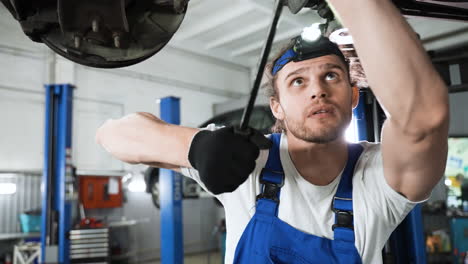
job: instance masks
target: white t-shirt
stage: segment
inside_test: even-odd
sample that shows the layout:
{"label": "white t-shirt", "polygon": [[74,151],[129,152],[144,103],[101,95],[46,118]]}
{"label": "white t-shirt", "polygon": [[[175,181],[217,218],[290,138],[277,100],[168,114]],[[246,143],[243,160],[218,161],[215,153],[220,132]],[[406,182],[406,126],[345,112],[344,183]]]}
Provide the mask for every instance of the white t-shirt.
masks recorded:
{"label": "white t-shirt", "polygon": [[[353,180],[353,198],[355,245],[364,263],[382,263],[381,252],[391,233],[417,203],[410,201],[391,188],[387,183],[384,177],[380,144],[361,142],[364,150],[356,165]],[[278,217],[290,225],[301,231],[318,236],[333,239],[332,225],[334,224],[334,214],[331,209],[332,200],[337,190],[341,175],[328,185],[324,186],[313,185],[307,181],[299,174],[290,157],[288,150],[287,137],[282,135],[280,145],[280,157],[285,174],[285,183],[281,190]],[[260,192],[259,175],[268,158],[268,150],[262,150],[257,160],[256,168],[247,180],[232,193],[224,193],[216,196],[225,207],[227,235],[225,263],[232,263],[237,244],[246,226],[255,212],[255,205],[256,197]],[[193,169],[182,168],[182,173],[198,182],[202,187],[206,189],[201,182],[197,171]]]}

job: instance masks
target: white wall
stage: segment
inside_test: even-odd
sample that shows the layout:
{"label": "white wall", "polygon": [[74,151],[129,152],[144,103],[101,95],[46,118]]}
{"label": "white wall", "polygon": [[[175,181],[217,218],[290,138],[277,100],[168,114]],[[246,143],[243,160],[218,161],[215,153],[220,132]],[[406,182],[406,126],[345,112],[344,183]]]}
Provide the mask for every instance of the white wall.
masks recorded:
{"label": "white wall", "polygon": [[147,61],[133,66],[120,69],[95,69],[70,62],[53,53],[42,44],[33,43],[23,34],[18,23],[12,19],[10,14],[2,7],[0,13],[0,121],[3,127],[0,131],[0,170],[36,170],[42,168],[43,121],[44,117],[43,106],[43,84],[48,83],[70,83],[76,86],[75,95],[73,141],[74,145],[74,160],[79,169],[106,170],[123,169],[124,165],[109,158],[94,142],[94,133],[98,126],[108,118],[114,118],[137,111],[143,111],[160,114],[155,100],[167,96],[176,96],[181,98],[181,124],[189,126],[197,126],[213,115],[213,104],[224,102],[233,98],[238,98],[249,91],[249,69],[238,65],[203,57],[174,48],[167,47]]}
{"label": "white wall", "polygon": [[[188,126],[196,126],[213,116],[213,105],[246,95],[249,89],[249,69],[233,64],[199,56],[174,48],[168,47],[148,60],[137,65],[120,69],[95,69],[72,63],[56,55],[43,45],[31,42],[23,33],[18,23],[12,19],[9,13],[0,4],[0,171],[15,170],[40,171],[43,165],[44,119],[44,84],[55,83],[70,83],[76,86],[73,104],[73,163],[80,170],[91,170],[108,171],[123,170],[132,171],[145,169],[144,166],[130,166],[113,159],[94,142],[94,132],[107,118],[116,118],[132,112],[143,111],[159,114],[157,99],[167,96],[181,97],[181,124]],[[184,202],[184,241],[187,252],[211,249],[214,244],[206,241],[218,216],[218,210],[213,204],[212,199],[201,199]],[[139,225],[131,230],[143,238],[137,238],[139,250],[152,252],[149,257],[157,257],[159,246],[159,211],[153,207],[150,195],[141,193],[128,193],[127,200],[121,211],[126,218],[139,220],[149,218],[150,222]]]}

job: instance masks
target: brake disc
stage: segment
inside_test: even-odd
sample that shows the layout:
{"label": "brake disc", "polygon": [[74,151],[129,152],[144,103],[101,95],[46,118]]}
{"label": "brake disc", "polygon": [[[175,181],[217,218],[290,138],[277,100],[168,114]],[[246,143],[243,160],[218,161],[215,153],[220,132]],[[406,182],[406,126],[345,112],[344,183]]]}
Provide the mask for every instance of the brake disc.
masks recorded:
{"label": "brake disc", "polygon": [[103,68],[112,68],[128,66],[142,61],[152,56],[165,46],[179,27],[186,13],[188,0],[91,0],[69,1],[65,0],[49,1],[1,0],[20,23],[24,31],[33,41],[42,42],[59,54],[66,58],[78,63],[89,66]]}

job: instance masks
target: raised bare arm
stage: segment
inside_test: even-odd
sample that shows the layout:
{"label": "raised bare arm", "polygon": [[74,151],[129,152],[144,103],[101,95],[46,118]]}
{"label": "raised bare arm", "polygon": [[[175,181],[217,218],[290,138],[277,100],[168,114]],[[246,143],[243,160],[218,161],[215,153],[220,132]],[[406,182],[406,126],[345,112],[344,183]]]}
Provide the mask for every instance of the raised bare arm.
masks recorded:
{"label": "raised bare arm", "polygon": [[141,163],[148,165],[172,169],[180,167],[191,167],[188,156],[191,140],[199,129],[173,125],[166,123],[150,113],[135,113],[116,120],[108,120],[99,128],[96,134],[96,142],[103,146],[108,152],[118,159],[125,162],[134,164]]}
{"label": "raised bare arm", "polygon": [[353,38],[355,47],[361,61],[372,90],[385,110],[388,118],[383,129],[382,145],[384,172],[387,181],[393,189],[401,193],[411,200],[425,199],[444,173],[447,151],[447,142],[449,113],[447,88],[432,65],[422,45],[415,33],[390,0],[328,0],[337,12],[344,25],[348,27]]}

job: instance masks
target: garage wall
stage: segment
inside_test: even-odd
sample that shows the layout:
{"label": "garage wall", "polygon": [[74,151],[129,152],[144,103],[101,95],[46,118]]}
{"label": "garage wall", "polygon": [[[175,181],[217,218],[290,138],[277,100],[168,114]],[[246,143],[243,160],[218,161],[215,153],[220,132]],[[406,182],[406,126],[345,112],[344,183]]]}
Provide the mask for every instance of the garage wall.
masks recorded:
{"label": "garage wall", "polygon": [[[135,66],[112,70],[91,68],[75,64],[56,55],[43,45],[31,42],[22,32],[19,25],[11,17],[1,5],[0,8],[0,172],[11,171],[33,171],[40,174],[43,163],[44,114],[44,83],[70,83],[76,86],[73,112],[73,162],[79,170],[107,172],[112,171],[143,171],[146,166],[131,166],[115,160],[94,143],[94,132],[107,118],[116,118],[138,111],[150,112],[159,115],[157,99],[167,96],[181,97],[181,124],[188,126],[197,126],[213,115],[213,105],[240,97],[248,92],[249,70],[238,65],[203,57],[174,48],[168,47],[148,60]],[[124,207],[108,214],[118,221],[124,217],[128,220],[137,220],[142,223],[126,229],[132,237],[132,244],[137,245],[140,254],[146,258],[158,257],[160,245],[159,236],[159,212],[152,204],[150,195],[145,193],[132,193],[128,192]],[[212,199],[184,200],[184,241],[186,252],[192,252],[210,249],[217,243],[208,241],[220,210],[213,204]],[[10,204],[6,198],[0,201],[0,208],[8,208],[14,221],[18,210],[31,209],[32,205],[21,207],[2,207]],[[38,191],[40,187],[37,179],[34,184],[25,188],[24,192]],[[8,228],[8,232],[16,232],[18,227],[14,222]],[[6,221],[0,217],[0,223]]]}
{"label": "garage wall", "polygon": [[468,103],[467,105],[468,99],[468,92],[463,92],[461,93],[457,93],[451,94],[449,98],[450,102],[450,106],[451,116],[449,134],[452,135],[461,135],[468,136]]}
{"label": "garage wall", "polygon": [[0,234],[20,232],[20,228],[19,215],[23,212],[36,209],[40,207],[41,199],[40,189],[41,179],[38,174],[30,173],[26,173],[22,174],[0,174],[0,183],[15,183],[17,186],[17,190],[15,194],[9,195],[0,195],[0,218]]}
{"label": "garage wall", "polygon": [[[0,94],[1,110],[0,123],[10,129],[0,131],[0,138],[7,138],[9,142],[2,142],[2,146],[9,146],[5,151],[0,150],[0,170],[40,169],[42,165],[42,150],[43,127],[39,126],[44,115],[40,110],[45,83],[70,83],[76,86],[75,96],[76,106],[74,118],[73,142],[79,149],[75,149],[74,161],[80,169],[111,170],[126,168],[123,164],[118,165],[109,161],[101,150],[94,143],[94,132],[98,126],[108,118],[114,118],[138,111],[150,112],[159,115],[159,110],[155,100],[167,96],[176,96],[181,98],[181,121],[183,125],[196,126],[213,116],[213,104],[227,101],[234,98],[238,98],[249,91],[249,69],[239,65],[197,55],[175,48],[168,47],[148,60],[135,66],[112,70],[91,68],[72,63],[56,55],[43,45],[32,42],[22,32],[19,25],[3,7],[0,7]],[[33,126],[35,133],[27,133]],[[22,131],[25,135],[14,131]]]}
{"label": "garage wall", "polygon": [[[220,89],[197,83],[191,84],[190,79],[182,81],[139,72],[130,68],[118,70],[95,70],[87,67],[75,65],[67,61],[57,58],[56,67],[57,74],[54,78],[57,83],[71,83],[76,85],[75,95],[76,109],[74,107],[74,127],[80,130],[73,130],[74,143],[80,143],[75,156],[81,169],[105,170],[118,169],[114,166],[109,166],[108,162],[99,163],[95,155],[89,156],[88,153],[106,154],[100,151],[94,141],[94,133],[100,124],[109,118],[116,118],[120,116],[138,111],[150,112],[159,115],[157,99],[167,96],[176,96],[181,98],[181,124],[189,126],[197,126],[213,115],[213,104],[223,102],[240,96],[240,94],[226,91],[223,85]],[[1,131],[0,136],[8,140],[7,144],[13,147],[25,144],[24,140],[29,141],[25,149],[17,149],[12,152],[0,152],[0,169],[41,169],[42,151],[43,127],[26,121],[41,123],[44,117],[43,106],[43,85],[49,77],[46,70],[47,56],[28,57],[25,51],[18,55],[9,54],[0,48],[0,60],[5,66],[0,69],[1,110],[3,114],[0,120],[4,125],[10,127],[9,131]],[[30,127],[34,127],[35,133],[33,138],[14,131],[31,131]],[[26,149],[36,158],[22,156]],[[83,154],[91,160],[86,161],[79,157]],[[234,71],[239,77],[243,77],[242,72]],[[222,79],[223,74],[215,74],[216,78]],[[16,158],[15,153],[21,156]],[[184,58],[179,58],[179,63]],[[150,67],[152,62],[147,62]]]}

